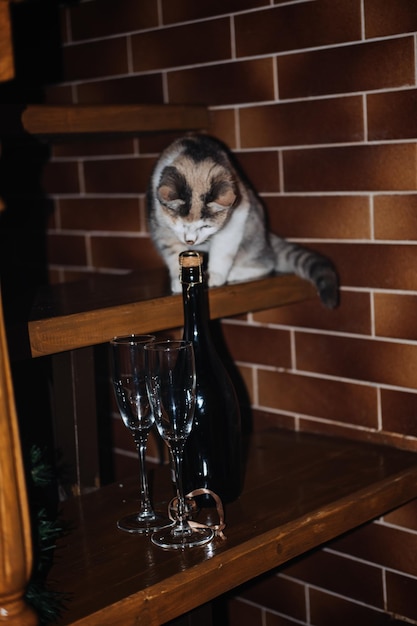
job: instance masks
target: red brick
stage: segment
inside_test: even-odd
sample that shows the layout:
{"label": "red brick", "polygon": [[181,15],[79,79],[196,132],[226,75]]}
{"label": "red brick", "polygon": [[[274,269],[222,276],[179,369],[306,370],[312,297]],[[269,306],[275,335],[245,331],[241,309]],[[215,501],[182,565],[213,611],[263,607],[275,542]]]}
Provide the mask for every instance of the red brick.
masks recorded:
{"label": "red brick", "polygon": [[77,99],[78,103],[83,104],[106,103],[111,104],[164,104],[162,77],[157,74],[147,74],[140,76],[131,76],[109,79],[97,80],[90,82],[83,82],[77,86]]}
{"label": "red brick", "polygon": [[111,231],[115,232],[120,231],[132,231],[137,232],[141,230],[139,202],[138,199],[128,198],[75,198],[73,199],[60,199],[59,204],[60,221],[62,229],[76,230]]}
{"label": "red brick", "polygon": [[162,16],[164,24],[195,20],[246,10],[267,5],[266,0],[212,0],[208,3],[195,2],[195,0],[177,0],[175,3],[170,0],[162,0]]}
{"label": "red brick", "polygon": [[100,139],[86,138],[83,140],[74,140],[61,143],[55,143],[52,147],[54,156],[59,157],[94,156],[115,155],[130,155],[135,153],[134,138],[106,139]]}
{"label": "red brick", "polygon": [[92,262],[95,267],[118,269],[152,269],[160,267],[164,267],[163,261],[155,249],[151,240],[147,237],[97,237],[93,236],[91,239],[91,246]]}
{"label": "red brick", "polygon": [[231,55],[230,27],[229,20],[224,18],[168,28],[142,32],[131,37],[134,72],[144,71],[219,61],[229,59]]}
{"label": "red brick", "polygon": [[340,300],[340,304],[336,309],[330,310],[325,308],[318,296],[310,300],[253,313],[253,318],[255,322],[280,325],[286,325],[292,327],[301,327],[364,334],[371,334],[371,314],[369,294],[343,291]]}
{"label": "red brick", "polygon": [[401,195],[398,194],[394,195],[383,195],[374,197],[374,230],[376,239],[395,240],[417,240],[417,195],[413,194]]}
{"label": "red brick", "polygon": [[349,337],[327,336],[319,334],[305,332],[296,334],[297,369],[303,371],[319,372],[333,376],[358,380],[411,388],[415,386],[417,378],[417,345],[379,341]]}
{"label": "red brick", "polygon": [[270,576],[253,583],[245,588],[244,592],[240,594],[243,598],[268,609],[287,614],[296,619],[301,620],[306,620],[306,612],[304,586],[296,582],[274,576]]}
{"label": "red brick", "polygon": [[414,47],[413,38],[406,36],[402,38],[384,40],[299,53],[278,57],[279,94],[281,98],[296,98],[322,95],[404,87],[415,84],[414,69]]}
{"label": "red brick", "polygon": [[404,339],[417,340],[416,316],[417,296],[404,294],[374,293],[375,313],[375,331],[377,335]]}
{"label": "red brick", "polygon": [[404,436],[412,436],[417,437],[417,422],[416,418],[417,412],[417,395],[416,393],[385,389],[381,389],[381,402],[382,426],[385,431],[402,434]]}
{"label": "red brick", "polygon": [[[318,2],[306,2],[280,7],[271,7],[267,10],[257,11],[235,16],[236,44],[237,56],[248,56],[262,54],[268,54],[285,51],[333,44],[361,39],[361,27],[360,4],[359,0],[353,0],[349,3],[335,2],[331,0],[322,0]],[[262,33],[262,36],[254,36],[254,33]]]}
{"label": "red brick", "polygon": [[415,558],[417,547],[417,534],[380,524],[375,523],[366,525],[333,542],[332,547],[338,551],[349,554],[359,559],[414,576],[417,576],[417,563]]}
{"label": "red brick", "polygon": [[63,51],[63,63],[65,76],[67,81],[80,80],[90,78],[97,78],[106,76],[124,74],[128,72],[127,40],[124,36],[112,39],[102,40],[65,47]]}
{"label": "red brick", "polygon": [[[402,616],[410,620],[417,620],[417,606],[415,600],[417,596],[417,579],[404,576],[397,572],[392,572],[388,571],[386,574],[387,598],[387,609],[398,616]],[[403,623],[402,621],[397,624]]]}
{"label": "red brick", "polygon": [[222,109],[217,109],[209,111],[210,119],[209,126],[210,134],[217,137],[232,149],[235,148],[237,143],[236,138],[236,133],[235,114],[234,110],[228,109],[220,110]]}
{"label": "red brick", "polygon": [[292,195],[268,196],[263,193],[263,200],[267,207],[268,212],[270,229],[281,236],[289,238],[316,239],[370,239],[370,226],[369,200],[364,196],[340,196],[332,195],[312,196]]}
{"label": "red brick", "polygon": [[389,513],[384,516],[384,520],[391,524],[403,527],[410,530],[417,531],[417,499],[416,499],[400,507]]}
{"label": "red brick", "polygon": [[377,397],[376,390],[370,387],[331,380],[327,380],[294,374],[258,369],[258,389],[259,397],[258,404],[268,408],[314,416],[328,421],[341,422],[376,428],[378,424],[377,419]]}
{"label": "red brick", "polygon": [[413,245],[358,243],[360,244],[347,243],[333,244],[315,244],[314,248],[332,260],[337,268],[342,286],[353,286],[386,289],[417,290],[417,273],[409,270],[416,265],[417,255],[417,246]]}
{"label": "red brick", "polygon": [[329,192],[346,191],[404,191],[409,190],[414,192],[417,188],[417,181],[415,173],[417,167],[416,146],[411,144],[370,145],[322,148],[301,150],[285,150],[283,154],[284,170],[284,189],[288,192],[298,192],[325,191]]}
{"label": "red brick", "polygon": [[54,234],[49,234],[47,243],[48,253],[48,260],[49,264],[58,265],[77,265],[82,266],[87,264],[86,243],[85,237],[76,235]]}
{"label": "red brick", "polygon": [[149,180],[156,158],[144,158],[115,159],[88,161],[84,162],[85,180],[86,193],[145,193],[149,184]]}
{"label": "red brick", "polygon": [[79,186],[78,165],[75,161],[69,162],[53,162],[51,161],[46,164],[42,174],[42,186],[48,194],[61,193],[79,193],[80,189]]}
{"label": "red brick", "polygon": [[263,612],[261,608],[251,605],[238,599],[232,598],[227,604],[227,614],[228,620],[227,622],[228,626],[263,626],[263,619],[262,614]]}
{"label": "red brick", "polygon": [[258,193],[273,192],[278,192],[280,188],[278,161],[278,155],[276,151],[253,151],[249,152],[237,152],[235,153],[240,165],[249,181]]}
{"label": "red brick", "polygon": [[331,595],[315,589],[310,589],[310,613],[312,623],[322,626],[351,626],[355,625],[372,626],[388,626],[392,623],[390,616],[365,605],[353,603],[346,599]]}
{"label": "red brick", "polygon": [[316,587],[320,587],[327,590],[375,607],[383,608],[384,604],[383,593],[383,584],[382,569],[322,550],[317,550],[310,555],[296,560],[294,564],[284,567],[283,574],[296,578]]}
{"label": "red brick", "polygon": [[77,4],[69,7],[71,28],[71,36],[74,41],[119,34],[125,32],[158,26],[158,17],[157,4],[152,0],[142,0],[138,2],[134,0],[118,0],[115,4],[114,0],[96,0],[85,3]]}
{"label": "red brick", "polygon": [[258,102],[274,99],[273,61],[269,58],[259,59],[205,66],[184,70],[168,72],[167,78],[170,103],[179,103],[217,105],[233,104],[241,102]]}
{"label": "red brick", "polygon": [[366,38],[381,37],[409,32],[414,33],[417,29],[417,14],[414,0],[385,0],[382,2],[379,0],[365,0],[364,4],[365,28]]}
{"label": "red brick", "polygon": [[376,94],[368,94],[367,99],[368,135],[369,140],[387,140],[417,138],[417,89],[406,90],[380,93]]}
{"label": "red brick", "polygon": [[243,147],[302,145],[359,141],[364,139],[362,99],[356,96],[344,98],[334,98],[301,102],[281,103],[277,104],[243,108],[239,114],[239,118],[241,130],[241,141]]}
{"label": "red brick", "polygon": [[261,431],[272,428],[279,428],[289,430],[295,430],[296,420],[294,416],[287,415],[280,413],[272,412],[266,411],[268,410],[253,409],[252,413],[253,417],[253,431]]}
{"label": "red brick", "polygon": [[[224,337],[231,355],[235,361],[239,361],[251,363],[261,363],[267,365],[289,367],[291,358],[290,349],[290,337],[287,331],[247,325],[243,326],[232,324],[224,324],[223,329]],[[242,342],[242,334],[245,338]]]}

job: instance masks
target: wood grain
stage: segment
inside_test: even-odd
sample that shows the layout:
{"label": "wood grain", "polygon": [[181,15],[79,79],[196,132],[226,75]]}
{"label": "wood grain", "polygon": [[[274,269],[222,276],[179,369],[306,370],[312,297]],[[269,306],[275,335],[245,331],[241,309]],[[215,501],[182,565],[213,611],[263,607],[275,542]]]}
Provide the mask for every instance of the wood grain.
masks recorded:
{"label": "wood grain", "polygon": [[177,130],[199,130],[208,128],[209,122],[207,107],[199,105],[83,105],[28,105],[22,114],[22,121],[24,129],[33,135],[52,136],[81,134],[136,133]]}
{"label": "wood grain", "polygon": [[0,495],[0,592],[1,620],[11,626],[35,626],[38,622],[36,614],[24,601],[24,593],[32,569],[32,552],[31,531],[26,490],[25,478],[22,460],[17,419],[4,325],[2,308],[0,303],[0,480],[1,484]]}
{"label": "wood grain", "polygon": [[[136,272],[126,276],[100,276],[78,283],[58,285],[40,294],[28,325],[31,355],[37,357],[106,342],[116,335],[135,333],[147,333],[180,327],[183,323],[182,295],[170,295],[168,276],[165,270],[144,273]],[[315,291],[311,284],[293,275],[284,275],[210,289],[209,296],[211,318],[215,319],[278,306],[316,297]]]}
{"label": "wood grain", "polygon": [[0,82],[10,81],[14,76],[15,72],[14,63],[14,57],[12,41],[12,36],[10,12],[9,2],[6,0],[0,0]]}
{"label": "wood grain", "polygon": [[[57,589],[71,593],[72,600],[58,625],[97,626],[114,626],[123,617],[123,626],[143,625],[158,626],[315,547],[417,496],[417,455],[396,449],[278,430],[252,435],[246,473],[245,488],[241,497],[226,508],[226,540],[217,538],[207,546],[177,553],[161,550],[152,545],[148,537],[135,537],[116,529],[116,519],[134,508],[137,495],[137,479],[108,487],[65,504],[64,516],[72,522],[74,530],[58,545],[50,577]],[[164,508],[171,494],[167,467],[154,470],[153,479],[157,508]]]}

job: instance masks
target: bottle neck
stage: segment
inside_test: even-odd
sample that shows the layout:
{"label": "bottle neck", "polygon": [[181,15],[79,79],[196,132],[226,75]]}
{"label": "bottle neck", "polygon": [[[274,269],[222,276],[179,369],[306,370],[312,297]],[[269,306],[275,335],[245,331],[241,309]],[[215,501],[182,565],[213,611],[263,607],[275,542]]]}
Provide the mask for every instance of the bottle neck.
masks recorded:
{"label": "bottle neck", "polygon": [[199,341],[206,339],[207,340],[209,336],[209,330],[208,326],[209,322],[207,293],[201,271],[201,267],[191,267],[189,268],[182,268],[181,277],[183,292],[184,318],[184,338],[190,340],[195,340],[198,336]]}

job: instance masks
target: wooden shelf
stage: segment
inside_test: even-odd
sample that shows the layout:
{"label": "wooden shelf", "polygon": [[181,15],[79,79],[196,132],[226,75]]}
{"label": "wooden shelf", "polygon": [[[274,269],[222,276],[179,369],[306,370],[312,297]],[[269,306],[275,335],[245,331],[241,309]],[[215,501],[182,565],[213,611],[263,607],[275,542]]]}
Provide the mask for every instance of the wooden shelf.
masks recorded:
{"label": "wooden shelf", "polygon": [[[151,544],[149,537],[131,535],[116,529],[116,520],[122,515],[132,511],[137,504],[137,478],[103,488],[98,491],[67,502],[63,507],[63,518],[71,522],[72,531],[58,543],[50,578],[55,589],[73,595],[57,626],[100,626],[120,623],[121,614],[124,626],[143,624],[158,626],[217,597],[225,592],[306,552],[408,501],[417,496],[417,455],[392,448],[278,430],[270,430],[252,435],[243,496],[226,508],[225,540],[217,538],[207,546],[178,552],[161,550]],[[168,468],[159,467],[154,471],[155,504],[164,511],[171,494]]]}
{"label": "wooden shelf", "polygon": [[[107,342],[116,334],[147,333],[180,327],[183,323],[182,295],[171,295],[167,273],[164,269],[145,272],[135,272],[120,276],[109,276],[97,275],[85,281],[57,285],[40,293],[28,324],[30,348],[32,358]],[[212,319],[221,318],[279,306],[317,297],[314,287],[308,282],[293,275],[281,275],[243,283],[231,284],[209,290],[210,315]]]}
{"label": "wooden shelf", "polygon": [[63,136],[85,134],[90,135],[108,133],[141,133],[176,130],[181,131],[197,129],[206,129],[209,125],[208,111],[206,106],[198,105],[173,105],[168,104],[154,105],[75,105],[52,106],[44,105],[28,105],[23,111],[21,117],[23,128],[32,135],[53,136]]}

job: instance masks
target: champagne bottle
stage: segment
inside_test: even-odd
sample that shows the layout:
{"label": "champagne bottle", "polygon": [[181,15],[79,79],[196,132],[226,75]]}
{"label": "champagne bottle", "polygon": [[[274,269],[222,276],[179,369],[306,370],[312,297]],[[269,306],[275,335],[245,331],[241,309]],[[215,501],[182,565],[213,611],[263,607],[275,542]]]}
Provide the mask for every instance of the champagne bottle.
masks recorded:
{"label": "champagne bottle", "polygon": [[[183,290],[184,326],[183,338],[192,341],[194,346],[197,378],[197,397],[193,428],[185,446],[183,469],[183,477],[185,493],[201,488],[209,489],[217,494],[224,503],[233,501],[240,495],[242,487],[242,443],[240,410],[235,389],[228,373],[216,349],[210,328],[208,297],[203,268],[204,256],[196,251],[185,251],[179,255],[180,269],[180,278]],[[195,499],[200,506],[211,506],[214,500],[206,494]]]}

